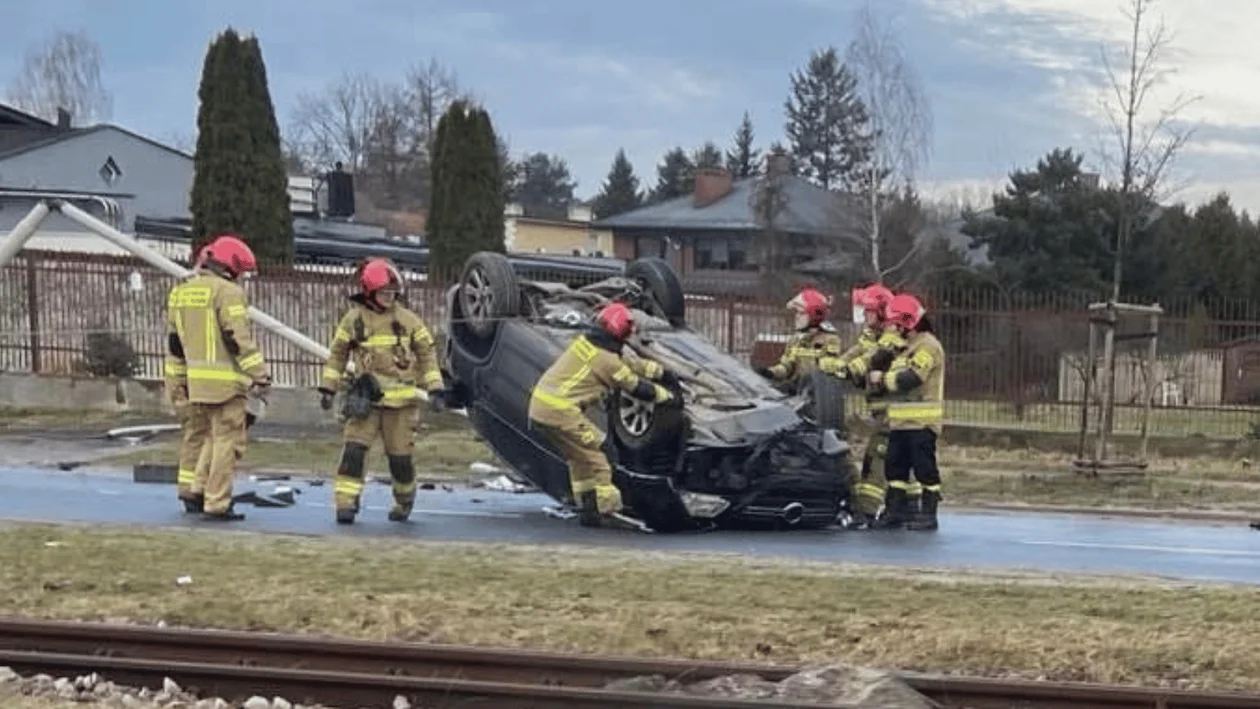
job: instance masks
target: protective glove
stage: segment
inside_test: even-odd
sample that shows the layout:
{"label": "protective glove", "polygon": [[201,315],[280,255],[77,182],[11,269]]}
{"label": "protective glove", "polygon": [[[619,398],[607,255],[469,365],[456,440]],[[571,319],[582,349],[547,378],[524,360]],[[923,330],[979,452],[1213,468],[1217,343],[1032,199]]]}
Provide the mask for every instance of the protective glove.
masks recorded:
{"label": "protective glove", "polygon": [[267,373],[252,382],[251,388],[257,390],[267,390],[272,384],[273,379],[271,374]]}
{"label": "protective glove", "polygon": [[677,374],[670,370],[665,369],[660,377],[660,382],[666,386],[672,388],[680,385],[680,380]]}
{"label": "protective glove", "polygon": [[335,396],[335,392],[330,390],[321,388],[319,389],[320,397],[320,406],[322,410],[327,411],[331,410],[333,406]]}
{"label": "protective glove", "polygon": [[428,402],[430,410],[436,413],[445,412],[448,408],[445,389],[439,389],[429,392]]}

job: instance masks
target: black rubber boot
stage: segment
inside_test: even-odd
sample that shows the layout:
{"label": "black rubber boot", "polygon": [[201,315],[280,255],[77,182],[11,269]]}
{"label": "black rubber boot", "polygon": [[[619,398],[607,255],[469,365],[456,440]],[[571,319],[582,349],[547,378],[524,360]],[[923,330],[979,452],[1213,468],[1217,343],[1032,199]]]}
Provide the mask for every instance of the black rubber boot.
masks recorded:
{"label": "black rubber boot", "polygon": [[199,514],[204,512],[204,495],[199,494],[179,498],[183,505],[185,513],[192,514]]}
{"label": "black rubber boot", "polygon": [[349,508],[338,508],[336,511],[336,522],[339,524],[353,524],[357,515],[360,510],[360,498],[355,498],[354,506]]}
{"label": "black rubber boot", "polygon": [[901,529],[910,519],[907,494],[904,489],[890,487],[887,491],[885,510],[883,515],[877,520],[873,528],[878,529]]}
{"label": "black rubber boot", "polygon": [[915,531],[936,531],[939,526],[937,516],[938,503],[941,497],[940,492],[925,490],[922,495],[921,509],[911,522],[907,523],[907,529]]}
{"label": "black rubber boot", "polygon": [[596,492],[592,490],[581,493],[578,499],[578,508],[579,524],[584,527],[601,527],[601,516],[598,509]]}
{"label": "black rubber boot", "polygon": [[410,500],[403,502],[396,501],[394,505],[388,513],[388,520],[394,522],[404,522],[408,520],[413,509],[414,504],[414,500]]}
{"label": "black rubber boot", "polygon": [[245,515],[236,511],[231,507],[223,512],[202,512],[202,519],[208,521],[224,522],[235,521],[240,521],[245,519]]}

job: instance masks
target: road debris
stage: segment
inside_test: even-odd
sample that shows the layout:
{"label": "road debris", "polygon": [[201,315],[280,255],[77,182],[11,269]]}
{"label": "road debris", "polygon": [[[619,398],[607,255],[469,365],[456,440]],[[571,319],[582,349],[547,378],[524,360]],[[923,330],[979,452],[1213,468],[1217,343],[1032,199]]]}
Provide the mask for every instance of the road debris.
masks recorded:
{"label": "road debris", "polygon": [[[181,688],[179,684],[166,677],[161,690],[130,687],[105,680],[97,673],[72,678],[56,678],[43,674],[24,678],[8,667],[0,667],[0,705],[8,704],[4,698],[20,695],[29,697],[128,709],[232,709],[235,705],[221,698],[201,698]],[[241,705],[246,709],[330,709],[321,705],[307,705],[295,704],[281,697],[269,699],[255,695]]]}
{"label": "road debris", "polygon": [[939,705],[918,692],[890,673],[847,665],[832,665],[805,669],[778,682],[772,682],[755,675],[730,675],[690,684],[685,684],[657,674],[614,681],[604,686],[608,690],[682,694],[743,699],[789,700],[812,703],[833,703],[848,706],[859,706],[865,709],[936,709]]}

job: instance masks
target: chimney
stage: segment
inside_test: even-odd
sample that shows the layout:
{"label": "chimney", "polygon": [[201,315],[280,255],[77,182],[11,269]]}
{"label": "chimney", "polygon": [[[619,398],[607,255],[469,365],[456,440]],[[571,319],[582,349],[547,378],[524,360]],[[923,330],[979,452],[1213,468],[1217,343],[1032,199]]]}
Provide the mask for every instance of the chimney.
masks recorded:
{"label": "chimney", "polygon": [[789,156],[782,152],[775,152],[766,156],[766,175],[770,177],[782,176],[790,173],[790,160]]}
{"label": "chimney", "polygon": [[57,112],[57,128],[62,131],[69,130],[71,126],[71,113],[64,108],[58,107]]}
{"label": "chimney", "polygon": [[694,178],[693,207],[698,208],[706,207],[716,202],[730,193],[733,187],[733,181],[731,173],[722,169],[706,168],[696,170]]}

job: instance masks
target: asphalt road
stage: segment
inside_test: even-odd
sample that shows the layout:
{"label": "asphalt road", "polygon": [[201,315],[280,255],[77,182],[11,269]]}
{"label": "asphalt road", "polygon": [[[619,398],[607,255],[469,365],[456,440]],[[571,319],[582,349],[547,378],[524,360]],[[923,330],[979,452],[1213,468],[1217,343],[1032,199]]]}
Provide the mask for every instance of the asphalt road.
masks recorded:
{"label": "asphalt road", "polygon": [[[421,490],[411,524],[397,525],[384,519],[391,499],[388,485],[370,484],[365,496],[366,508],[355,526],[337,526],[333,520],[330,485],[315,486],[304,483],[242,482],[236,491],[270,491],[277,485],[290,485],[298,492],[294,506],[279,508],[239,506],[248,518],[230,526],[243,531],[312,535],[364,536],[535,544],[564,543],[639,549],[731,553],[821,561],[860,562],[957,569],[1022,570],[1142,575],[1260,585],[1260,535],[1243,525],[1227,526],[1062,515],[942,513],[942,529],[935,533],[834,531],[716,532],[675,535],[650,535],[627,531],[582,529],[575,520],[559,520],[542,511],[551,501],[543,495],[463,489]],[[171,485],[133,483],[130,476],[93,472],[65,472],[23,468],[0,468],[0,519],[178,527],[223,525],[184,515]]]}

